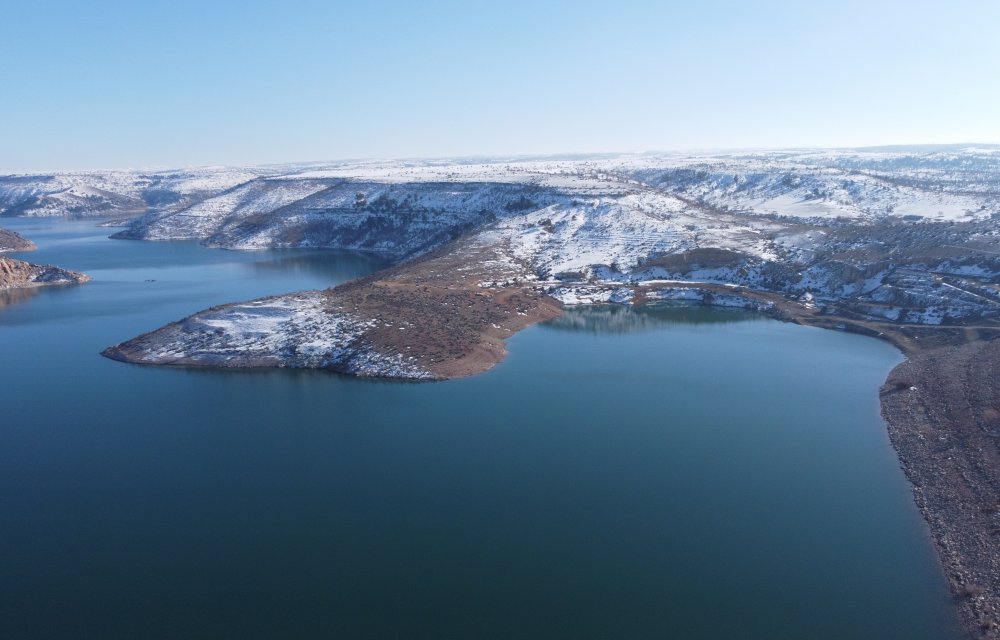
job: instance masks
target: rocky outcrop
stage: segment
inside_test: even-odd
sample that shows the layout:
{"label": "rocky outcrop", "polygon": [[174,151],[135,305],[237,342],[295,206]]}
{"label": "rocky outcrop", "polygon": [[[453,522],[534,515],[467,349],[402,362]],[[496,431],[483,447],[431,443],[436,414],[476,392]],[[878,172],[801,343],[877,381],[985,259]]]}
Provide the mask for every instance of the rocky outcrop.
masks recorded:
{"label": "rocky outcrop", "polygon": [[[0,257],[0,292],[7,292],[0,299],[0,307],[26,299],[21,296],[8,294],[12,291],[47,285],[84,283],[89,280],[89,276],[50,265],[38,265],[11,258]],[[36,249],[36,244],[11,231],[0,228],[0,253],[12,251],[30,251]]]}
{"label": "rocky outcrop", "polygon": [[32,242],[24,238],[15,232],[0,228],[0,253],[18,251],[30,251],[36,249],[36,245]]}
{"label": "rocky outcrop", "polygon": [[49,265],[37,265],[10,258],[0,258],[0,290],[61,284],[77,284],[89,281],[90,277],[84,274]]}

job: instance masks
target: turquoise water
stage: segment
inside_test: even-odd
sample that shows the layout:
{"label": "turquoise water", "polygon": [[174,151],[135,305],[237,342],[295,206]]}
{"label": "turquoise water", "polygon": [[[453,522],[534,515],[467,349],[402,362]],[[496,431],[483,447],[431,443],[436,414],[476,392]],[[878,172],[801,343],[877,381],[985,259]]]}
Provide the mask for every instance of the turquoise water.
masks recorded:
{"label": "turquoise water", "polygon": [[469,379],[427,384],[363,381],[317,372],[220,372],[138,367],[100,358],[100,349],[214,304],[333,284],[378,268],[376,259],[336,252],[225,252],[188,244],[111,241],[88,223],[3,221],[41,245],[29,258],[87,272],[95,279],[82,287],[38,289],[26,300],[0,308],[0,509],[0,617],[6,638],[576,638],[945,639],[958,637],[941,573],[878,414],[877,388],[900,356],[886,344],[863,337],[780,323],[742,312],[686,308],[585,307],[513,337],[508,359],[488,373]]}

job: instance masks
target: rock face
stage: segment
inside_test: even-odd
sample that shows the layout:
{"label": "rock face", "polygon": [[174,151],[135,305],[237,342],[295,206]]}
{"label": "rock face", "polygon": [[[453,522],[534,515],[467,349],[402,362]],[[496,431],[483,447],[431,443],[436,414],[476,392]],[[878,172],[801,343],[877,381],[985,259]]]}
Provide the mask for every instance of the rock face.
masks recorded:
{"label": "rock face", "polygon": [[14,259],[0,257],[0,290],[61,284],[77,284],[86,282],[90,280],[89,276],[50,265],[37,265]]}
{"label": "rock face", "polygon": [[30,251],[35,249],[36,245],[32,242],[24,238],[15,232],[0,228],[0,253],[7,252],[13,252]]}

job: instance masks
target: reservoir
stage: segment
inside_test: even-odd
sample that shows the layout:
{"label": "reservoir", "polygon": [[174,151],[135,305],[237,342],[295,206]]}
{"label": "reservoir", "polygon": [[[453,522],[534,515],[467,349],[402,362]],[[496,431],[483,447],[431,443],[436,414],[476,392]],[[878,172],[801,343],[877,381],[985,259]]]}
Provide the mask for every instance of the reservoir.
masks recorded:
{"label": "reservoir", "polygon": [[869,338],[788,324],[744,312],[684,307],[582,307],[511,338],[508,359],[484,375],[435,384],[358,380],[318,371],[213,371],[142,367],[103,359],[100,350],[213,305],[303,289],[324,288],[379,269],[380,260],[352,253],[301,251],[228,252],[186,243],[112,241],[91,222],[9,219],[1,223],[39,244],[39,251],[15,256],[85,272],[92,283],[5,294],[0,307],[0,624],[7,638],[302,638],[849,639],[939,640],[960,637],[940,568],[879,415],[878,388],[901,357],[892,346]]}

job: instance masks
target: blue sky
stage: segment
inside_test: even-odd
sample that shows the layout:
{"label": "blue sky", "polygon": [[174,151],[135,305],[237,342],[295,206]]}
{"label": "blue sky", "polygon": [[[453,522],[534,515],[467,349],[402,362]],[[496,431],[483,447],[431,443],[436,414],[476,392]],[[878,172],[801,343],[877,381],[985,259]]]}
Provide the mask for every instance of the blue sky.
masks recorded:
{"label": "blue sky", "polygon": [[47,2],[40,0],[0,6],[0,171],[178,166],[391,157],[957,142],[1000,142],[1000,1],[734,2],[711,0],[684,2],[353,2]]}

